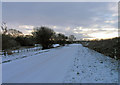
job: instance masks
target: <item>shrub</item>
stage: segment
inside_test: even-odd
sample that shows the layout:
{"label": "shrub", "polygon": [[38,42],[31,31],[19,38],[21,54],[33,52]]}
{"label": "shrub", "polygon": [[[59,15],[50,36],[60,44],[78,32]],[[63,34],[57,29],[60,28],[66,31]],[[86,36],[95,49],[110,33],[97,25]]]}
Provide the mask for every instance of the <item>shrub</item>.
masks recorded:
{"label": "shrub", "polygon": [[20,46],[20,44],[14,40],[14,38],[8,35],[6,35],[2,34],[2,50],[4,50],[11,49],[11,48]]}
{"label": "shrub", "polygon": [[21,36],[19,36],[15,38],[16,41],[20,43],[21,46],[33,46],[35,42],[34,43],[33,38],[29,38]]}

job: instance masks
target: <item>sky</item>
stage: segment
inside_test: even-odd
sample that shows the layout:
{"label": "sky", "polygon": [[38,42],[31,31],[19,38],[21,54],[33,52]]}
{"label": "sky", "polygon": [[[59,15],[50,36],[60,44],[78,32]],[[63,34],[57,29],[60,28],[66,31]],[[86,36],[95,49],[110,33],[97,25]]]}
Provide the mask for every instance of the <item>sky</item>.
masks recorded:
{"label": "sky", "polygon": [[30,34],[33,30],[33,28],[42,26],[46,26],[52,29],[57,33],[62,33],[68,36],[71,35],[75,35],[78,40],[81,39],[104,39],[108,38],[117,37],[118,35],[118,3],[116,2],[3,2],[2,7],[2,21],[7,23],[8,29],[15,29],[19,30],[25,34]]}

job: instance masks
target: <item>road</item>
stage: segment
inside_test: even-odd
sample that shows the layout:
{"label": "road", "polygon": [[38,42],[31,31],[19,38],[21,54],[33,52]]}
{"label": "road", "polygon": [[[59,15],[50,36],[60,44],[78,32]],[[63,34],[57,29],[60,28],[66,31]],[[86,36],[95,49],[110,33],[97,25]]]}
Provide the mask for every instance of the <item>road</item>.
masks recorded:
{"label": "road", "polygon": [[78,45],[71,45],[69,46],[62,47],[51,49],[50,51],[36,55],[28,57],[21,59],[6,63],[4,63],[2,68],[3,74],[3,83],[62,83],[66,74],[66,73],[70,67],[73,62],[74,58],[77,54],[78,50]]}
{"label": "road", "polygon": [[117,83],[118,81],[118,61],[107,56],[105,56],[99,53],[82,46],[81,44],[70,44],[72,45],[57,48],[49,49],[49,51],[47,52],[42,53],[34,55],[35,56],[30,56],[20,59],[5,63],[3,63],[3,70],[2,68],[3,74],[3,83]]}

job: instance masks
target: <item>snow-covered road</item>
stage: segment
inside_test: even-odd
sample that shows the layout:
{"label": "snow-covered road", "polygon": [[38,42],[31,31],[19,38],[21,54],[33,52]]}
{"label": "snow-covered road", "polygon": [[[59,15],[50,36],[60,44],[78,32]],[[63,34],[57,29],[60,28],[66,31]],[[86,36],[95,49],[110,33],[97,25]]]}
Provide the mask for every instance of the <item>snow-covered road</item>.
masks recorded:
{"label": "snow-covered road", "polygon": [[18,60],[6,63],[3,64],[3,82],[6,83],[49,83],[54,82],[58,83],[59,82],[63,82],[64,77],[74,57],[77,51],[78,47],[77,45],[72,45],[70,46],[64,47],[53,49],[52,48],[49,52],[38,54],[40,55],[36,55],[34,56],[28,57]]}
{"label": "snow-covered road", "polygon": [[[105,77],[103,76],[114,77],[115,78],[107,79],[108,80],[114,79],[112,83],[117,82],[117,76],[118,72],[116,70],[114,71],[110,71],[115,68],[112,67],[112,68],[108,66],[111,65],[113,64],[108,63],[109,61],[105,61],[108,62],[106,63],[105,64],[103,60],[102,63],[99,63],[100,59],[97,57],[101,55],[92,51],[89,51],[89,49],[85,48],[80,44],[71,44],[73,45],[52,49],[47,52],[32,56],[21,59],[16,60],[11,62],[3,63],[2,67],[3,75],[3,83],[53,83],[72,82],[74,81],[70,79],[73,78],[77,78],[77,83],[80,82],[78,83],[84,82],[84,84],[88,79],[90,84],[91,83],[94,82],[93,79],[90,78],[94,76],[89,75],[90,73],[90,69],[93,69],[93,71],[96,71],[95,74],[96,75],[102,75],[98,73],[102,73],[99,71],[107,71],[109,72],[105,75],[105,73],[102,74],[103,78]],[[77,76],[75,73],[79,70],[80,71],[82,71],[83,69],[84,73],[83,74],[79,72],[79,74],[77,72]],[[78,69],[78,66],[76,70],[74,63],[76,63],[76,65],[82,66]],[[104,81],[102,82],[105,83],[105,80],[104,79],[100,81]],[[78,61],[76,62],[75,59],[79,60],[79,63]],[[107,66],[107,68],[104,68],[104,66]],[[92,68],[97,68],[97,70],[96,70]],[[94,64],[94,62],[97,63],[99,64]],[[111,73],[110,76],[109,75],[108,73]],[[79,78],[76,77],[79,75]],[[85,68],[89,68],[89,69],[85,69]],[[92,80],[90,83],[90,79]],[[93,57],[98,56],[95,58]],[[89,67],[86,66],[90,65],[89,66]],[[74,72],[71,71],[75,70],[74,71]],[[83,81],[81,80],[82,78],[83,80]],[[109,81],[106,82],[109,83]],[[112,63],[114,64],[113,61]],[[86,71],[86,76],[85,74]],[[104,57],[106,56],[102,56]],[[94,74],[93,72],[92,74]],[[100,77],[102,76],[98,76]],[[85,76],[86,78],[84,78]],[[86,81],[84,80],[86,79]],[[96,54],[98,55],[95,55]],[[90,58],[87,58],[88,57]],[[102,59],[101,57],[100,58]],[[74,82],[75,84],[75,81]]]}

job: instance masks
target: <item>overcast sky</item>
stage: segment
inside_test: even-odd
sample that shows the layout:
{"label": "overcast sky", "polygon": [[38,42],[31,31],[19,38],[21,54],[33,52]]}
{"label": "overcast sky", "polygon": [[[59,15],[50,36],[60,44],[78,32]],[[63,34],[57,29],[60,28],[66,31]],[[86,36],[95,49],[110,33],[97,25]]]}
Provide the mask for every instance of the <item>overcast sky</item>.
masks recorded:
{"label": "overcast sky", "polygon": [[117,7],[118,3],[112,2],[70,2],[64,3],[66,2],[57,2],[59,3],[53,2],[45,2],[47,3],[39,2],[4,2],[2,6],[3,6],[3,10],[2,12],[3,16],[3,21],[7,23],[9,29],[12,28],[17,29],[21,31],[25,34],[30,34],[30,33],[34,27],[39,26],[47,26],[53,29],[58,33],[63,33],[67,35],[71,35],[72,34],[76,36],[78,38],[76,39],[89,38],[109,38],[118,36],[117,24],[118,22],[118,11]]}

